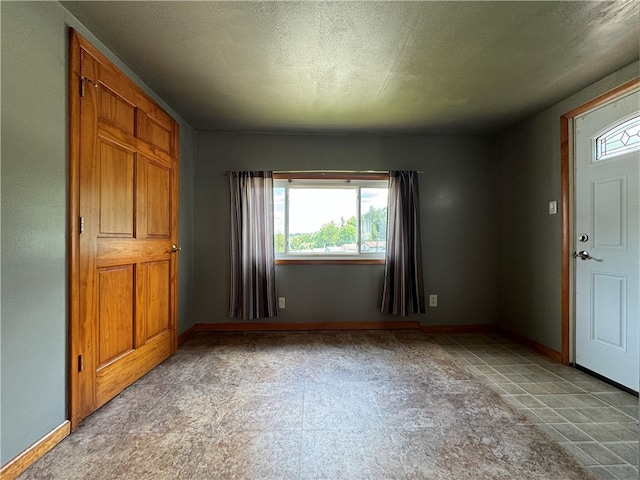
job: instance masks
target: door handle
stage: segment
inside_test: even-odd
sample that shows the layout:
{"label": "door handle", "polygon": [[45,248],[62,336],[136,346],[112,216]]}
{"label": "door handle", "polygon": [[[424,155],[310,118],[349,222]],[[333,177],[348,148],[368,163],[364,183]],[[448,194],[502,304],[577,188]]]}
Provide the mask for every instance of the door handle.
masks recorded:
{"label": "door handle", "polygon": [[573,253],[574,258],[580,258],[581,260],[585,260],[592,259],[592,258],[586,250],[580,250],[582,251],[577,251]]}
{"label": "door handle", "polygon": [[573,253],[573,257],[575,258],[579,258],[582,260],[593,260],[597,262],[602,262],[603,260],[591,256],[588,251],[584,250],[580,250],[582,251],[577,251]]}
{"label": "door handle", "polygon": [[174,244],[173,246],[172,244],[172,248],[171,252],[173,253],[176,253],[182,250],[182,249],[181,245],[180,247]]}

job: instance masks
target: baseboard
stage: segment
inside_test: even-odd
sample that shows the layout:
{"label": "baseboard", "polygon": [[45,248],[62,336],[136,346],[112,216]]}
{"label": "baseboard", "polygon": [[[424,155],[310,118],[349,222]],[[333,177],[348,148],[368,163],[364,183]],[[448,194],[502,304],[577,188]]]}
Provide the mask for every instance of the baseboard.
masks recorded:
{"label": "baseboard", "polygon": [[562,354],[555,350],[542,344],[523,335],[507,328],[499,326],[498,331],[510,338],[545,356],[558,363],[562,363]]}
{"label": "baseboard", "polygon": [[10,461],[0,469],[0,477],[4,480],[12,480],[16,478],[30,466],[70,434],[70,421],[67,420],[55,429],[35,443],[30,447]]}
{"label": "baseboard", "polygon": [[421,330],[425,333],[438,334],[449,334],[472,333],[488,333],[496,330],[497,326],[494,324],[471,324],[467,325],[429,325],[421,326]]}
{"label": "baseboard", "polygon": [[192,326],[184,332],[178,336],[178,345],[180,345],[190,338],[191,337],[196,333],[197,333],[197,325],[200,325],[198,324]]}
{"label": "baseboard", "polygon": [[420,323],[417,321],[380,321],[376,322],[313,322],[297,323],[275,322],[239,322],[217,323],[202,323],[196,324],[179,336],[179,345],[196,333],[203,332],[236,332],[259,331],[309,331],[332,330],[420,330]]}
{"label": "baseboard", "polygon": [[496,330],[497,326],[492,324],[422,326],[416,321],[380,321],[376,322],[314,322],[296,323],[274,322],[240,322],[218,323],[201,323],[195,324],[179,336],[178,343],[181,344],[197,333],[204,332],[265,331],[308,331],[331,330],[420,330],[426,333],[484,333]]}

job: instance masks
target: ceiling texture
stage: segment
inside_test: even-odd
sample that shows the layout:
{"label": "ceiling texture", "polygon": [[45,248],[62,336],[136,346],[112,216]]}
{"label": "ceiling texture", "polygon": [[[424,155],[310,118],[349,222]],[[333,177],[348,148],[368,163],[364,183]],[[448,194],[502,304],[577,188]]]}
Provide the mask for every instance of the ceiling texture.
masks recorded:
{"label": "ceiling texture", "polygon": [[83,1],[61,2],[69,10],[196,130],[309,133],[460,134],[493,134],[538,112],[639,58],[640,42],[640,1],[603,1],[482,2],[432,1],[419,2],[383,1],[299,2]]}

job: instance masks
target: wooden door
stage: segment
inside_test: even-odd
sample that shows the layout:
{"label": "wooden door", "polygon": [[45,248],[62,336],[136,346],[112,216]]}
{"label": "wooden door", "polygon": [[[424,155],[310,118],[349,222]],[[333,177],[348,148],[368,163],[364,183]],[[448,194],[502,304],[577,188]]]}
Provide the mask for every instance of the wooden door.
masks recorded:
{"label": "wooden door", "polygon": [[178,124],[81,36],[71,31],[70,103],[71,129],[70,139],[71,309],[70,416],[73,428],[84,418],[172,354],[177,346],[176,318],[177,252],[177,206]]}

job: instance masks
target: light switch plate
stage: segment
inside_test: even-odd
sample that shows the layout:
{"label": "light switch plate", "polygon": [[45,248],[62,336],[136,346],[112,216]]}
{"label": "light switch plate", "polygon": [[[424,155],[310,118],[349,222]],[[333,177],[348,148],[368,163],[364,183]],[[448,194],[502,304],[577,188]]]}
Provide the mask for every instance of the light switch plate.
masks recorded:
{"label": "light switch plate", "polygon": [[558,213],[558,202],[555,200],[551,201],[550,201],[548,205],[548,212],[550,215],[554,215]]}

